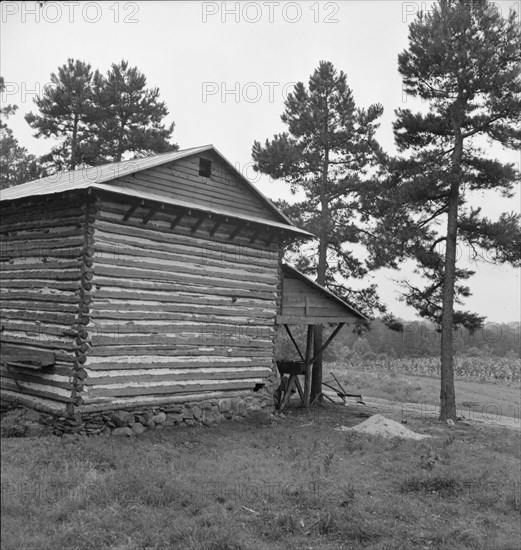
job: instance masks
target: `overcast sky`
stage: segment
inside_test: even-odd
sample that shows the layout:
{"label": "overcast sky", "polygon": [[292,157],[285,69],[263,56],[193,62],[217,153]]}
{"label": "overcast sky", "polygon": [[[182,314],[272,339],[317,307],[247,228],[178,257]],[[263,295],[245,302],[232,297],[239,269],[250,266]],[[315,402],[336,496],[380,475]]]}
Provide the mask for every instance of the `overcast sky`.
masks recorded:
{"label": "overcast sky", "polygon": [[[33,100],[49,80],[49,75],[70,57],[83,60],[105,73],[111,63],[126,59],[146,74],[149,86],[158,86],[170,112],[168,122],[175,121],[174,141],[184,148],[211,143],[272,199],[291,198],[286,184],[259,177],[251,168],[251,147],[254,140],[263,140],[286,129],[280,120],[285,96],[297,80],[306,82],[320,60],[327,60],[346,73],[357,104],[362,108],[378,101],[385,107],[378,138],[387,152],[395,152],[392,129],[395,108],[416,105],[403,95],[396,55],[407,47],[408,26],[420,8],[429,8],[429,2],[374,1],[314,2],[47,2],[41,9],[36,2],[2,2],[0,71],[6,82],[7,91],[2,100],[19,105],[19,112],[8,121],[17,138],[30,152],[38,155],[50,151],[50,140],[35,139],[22,115],[34,109]],[[488,321],[520,321],[520,271],[509,267],[476,264],[477,273],[469,282],[474,295],[466,301],[465,308],[487,316]],[[396,315],[408,319],[415,318],[415,311],[397,300],[399,288],[392,280],[411,276],[411,270],[404,268],[401,272],[381,271],[374,274],[371,280],[379,285],[381,294]],[[503,199],[493,194],[478,194],[471,204],[482,206],[485,214],[493,218],[503,211],[521,211],[519,188],[514,199]],[[494,156],[520,164],[520,152],[504,152],[493,149]],[[519,2],[497,2],[505,16],[511,8],[519,10]],[[461,250],[462,259],[469,257],[469,251]]]}

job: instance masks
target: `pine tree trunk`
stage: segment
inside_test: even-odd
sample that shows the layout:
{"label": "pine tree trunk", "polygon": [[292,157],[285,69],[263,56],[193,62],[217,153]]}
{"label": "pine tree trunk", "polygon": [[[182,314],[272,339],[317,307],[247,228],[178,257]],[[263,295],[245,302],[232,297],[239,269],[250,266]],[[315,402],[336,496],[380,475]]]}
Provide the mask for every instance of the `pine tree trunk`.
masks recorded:
{"label": "pine tree trunk", "polygon": [[78,122],[78,116],[79,115],[75,114],[73,124],[73,130],[71,142],[71,148],[70,169],[75,170],[77,162],[77,144]]}
{"label": "pine tree trunk", "polygon": [[[317,283],[325,287],[326,280],[327,258],[327,244],[328,222],[329,212],[326,191],[328,172],[328,162],[329,164],[328,151],[325,155],[325,161],[322,176],[321,207],[321,215],[318,254],[317,279]],[[323,372],[322,355],[314,361],[312,372],[311,398],[312,403],[322,391],[322,370]],[[314,333],[314,356],[321,349],[323,338],[323,325],[316,325]]]}
{"label": "pine tree trunk", "polygon": [[115,162],[121,162],[122,157],[123,143],[124,128],[124,124],[122,121],[118,134],[118,140],[116,153],[115,158]]}
{"label": "pine tree trunk", "polygon": [[455,136],[454,147],[452,157],[451,180],[447,218],[446,246],[444,274],[441,344],[441,380],[439,420],[456,419],[456,408],[454,380],[453,335],[454,295],[456,264],[459,192],[461,177],[461,162],[463,147],[463,141],[460,124],[453,120],[453,124]]}

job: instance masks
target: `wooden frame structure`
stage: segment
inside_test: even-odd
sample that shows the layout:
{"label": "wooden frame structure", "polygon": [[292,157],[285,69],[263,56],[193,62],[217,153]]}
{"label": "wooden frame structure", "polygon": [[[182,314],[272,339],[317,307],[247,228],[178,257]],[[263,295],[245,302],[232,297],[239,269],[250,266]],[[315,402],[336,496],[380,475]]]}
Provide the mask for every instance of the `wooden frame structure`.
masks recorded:
{"label": "wooden frame structure", "polygon": [[[278,323],[283,325],[301,360],[302,372],[285,372],[289,377],[288,385],[284,393],[280,407],[282,409],[286,406],[292,392],[297,388],[303,404],[307,409],[310,405],[312,368],[346,323],[361,320],[367,320],[365,316],[330,291],[319,285],[291,266],[282,264],[282,293],[281,310],[277,318]],[[313,346],[315,326],[324,324],[337,324],[336,328],[318,350],[313,350]],[[307,325],[306,347],[303,353],[291,331],[289,324]],[[298,377],[301,373],[304,377],[304,386],[303,390]],[[279,367],[279,371],[284,374],[284,366]]]}
{"label": "wooden frame structure", "polygon": [[[3,190],[0,197],[2,215],[0,220],[1,328],[0,380],[2,395],[33,407],[63,414],[100,412],[104,410],[150,408],[186,403],[211,401],[214,405],[224,399],[270,402],[271,380],[275,380],[274,337],[280,286],[280,257],[283,241],[313,236],[295,226],[211,145],[118,163],[61,173]],[[201,160],[206,161],[208,170],[202,175],[199,170]]]}
{"label": "wooden frame structure", "polygon": [[[2,394],[33,407],[61,414],[79,414],[118,409],[156,408],[181,403],[229,400],[258,399],[264,386],[264,400],[272,403],[271,390],[277,379],[274,357],[276,324],[305,324],[309,326],[305,356],[299,349],[307,368],[302,396],[309,405],[311,367],[344,323],[363,316],[332,294],[280,261],[284,240],[308,239],[313,235],[298,228],[211,145],[59,174],[3,190],[0,197],[2,215],[0,220],[1,326],[0,382]],[[312,351],[313,325],[334,322],[340,325],[320,350]],[[200,161],[209,169],[200,174]]]}

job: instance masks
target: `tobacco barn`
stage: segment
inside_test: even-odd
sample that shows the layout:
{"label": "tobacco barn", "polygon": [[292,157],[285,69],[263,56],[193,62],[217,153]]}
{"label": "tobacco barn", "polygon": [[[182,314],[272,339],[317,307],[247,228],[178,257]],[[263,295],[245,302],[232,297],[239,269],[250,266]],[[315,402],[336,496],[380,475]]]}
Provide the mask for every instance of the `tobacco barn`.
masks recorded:
{"label": "tobacco barn", "polygon": [[[214,421],[252,409],[273,406],[272,393],[278,378],[274,354],[275,324],[312,324],[304,319],[316,307],[312,322],[317,323],[325,304],[313,303],[325,291],[281,264],[281,246],[285,240],[311,238],[310,234],[296,227],[229,162],[211,145],[58,174],[4,190],[1,194],[1,355],[0,378],[3,398],[55,415],[95,418],[97,413],[122,410],[153,414],[172,413],[177,420],[207,417]],[[345,303],[338,300],[326,313],[344,322],[362,317]],[[283,284],[297,290],[284,305]],[[304,298],[302,314],[297,302]]]}

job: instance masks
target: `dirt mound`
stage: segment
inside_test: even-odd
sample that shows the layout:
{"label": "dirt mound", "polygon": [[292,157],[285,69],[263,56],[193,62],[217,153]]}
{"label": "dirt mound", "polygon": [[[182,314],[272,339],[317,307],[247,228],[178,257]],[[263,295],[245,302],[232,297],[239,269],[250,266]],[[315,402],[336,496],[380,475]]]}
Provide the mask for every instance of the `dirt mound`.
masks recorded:
{"label": "dirt mound", "polygon": [[337,429],[344,431],[352,431],[385,437],[397,437],[405,439],[409,439],[420,440],[431,436],[416,433],[402,425],[401,423],[391,420],[379,414],[375,414],[365,421],[351,428],[343,426]]}

